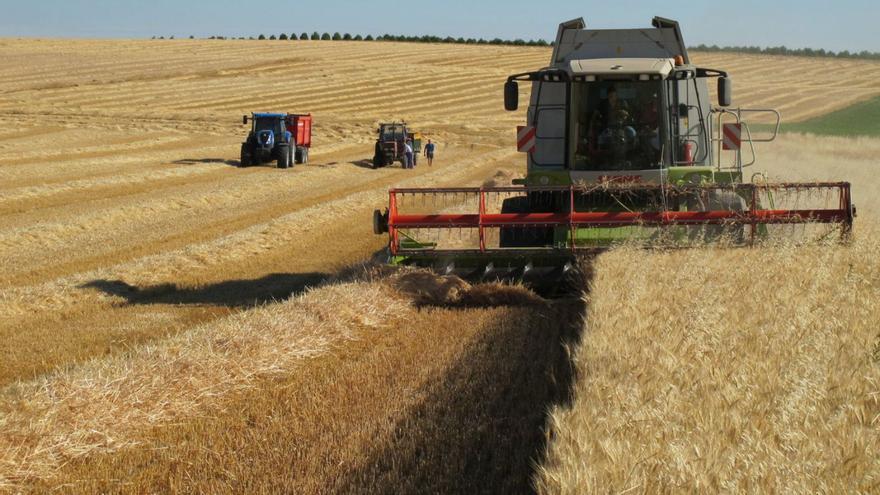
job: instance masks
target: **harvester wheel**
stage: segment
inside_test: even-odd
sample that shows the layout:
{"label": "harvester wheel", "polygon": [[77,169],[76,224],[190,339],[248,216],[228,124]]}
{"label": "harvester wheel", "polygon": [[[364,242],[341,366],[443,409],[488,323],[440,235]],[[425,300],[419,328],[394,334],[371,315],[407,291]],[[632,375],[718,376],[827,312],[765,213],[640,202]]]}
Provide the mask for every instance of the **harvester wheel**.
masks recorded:
{"label": "harvester wheel", "polygon": [[379,210],[374,210],[373,217],[373,230],[376,235],[380,235],[389,231],[388,226],[388,213],[387,211],[384,213]]}
{"label": "harvester wheel", "polygon": [[[545,227],[500,227],[500,247],[541,247],[552,245],[553,241],[553,229]],[[530,213],[529,198],[525,195],[503,199],[501,213]]]}
{"label": "harvester wheel", "polygon": [[251,159],[249,146],[247,144],[243,143],[241,146],[240,158],[239,167],[247,167],[251,165]]}
{"label": "harvester wheel", "polygon": [[291,159],[291,151],[289,146],[279,146],[278,155],[277,167],[280,169],[285,169],[289,168]]}

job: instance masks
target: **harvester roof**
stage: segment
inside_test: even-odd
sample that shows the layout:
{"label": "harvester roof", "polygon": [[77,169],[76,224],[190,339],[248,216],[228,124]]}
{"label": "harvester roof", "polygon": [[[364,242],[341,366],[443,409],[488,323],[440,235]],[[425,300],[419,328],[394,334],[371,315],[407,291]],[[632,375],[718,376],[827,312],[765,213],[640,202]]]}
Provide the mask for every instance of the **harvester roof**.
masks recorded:
{"label": "harvester roof", "polygon": [[630,76],[643,74],[652,75],[660,75],[665,79],[674,68],[674,60],[667,58],[602,58],[598,59],[590,59],[572,60],[569,65],[572,75],[613,75]]}
{"label": "harvester roof", "polygon": [[656,17],[651,22],[652,28],[620,29],[587,29],[585,20],[579,18],[560,24],[555,43],[551,65],[558,66],[572,60],[577,60],[625,57],[636,58],[641,57],[662,58],[673,58],[681,55],[685,64],[691,63],[677,21]]}

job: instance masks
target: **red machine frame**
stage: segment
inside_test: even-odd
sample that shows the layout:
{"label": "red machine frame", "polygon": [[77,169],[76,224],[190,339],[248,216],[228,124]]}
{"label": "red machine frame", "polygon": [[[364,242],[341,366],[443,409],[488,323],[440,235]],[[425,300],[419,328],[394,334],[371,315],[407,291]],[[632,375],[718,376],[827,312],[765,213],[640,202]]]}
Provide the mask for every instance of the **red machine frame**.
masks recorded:
{"label": "red machine frame", "polygon": [[[738,224],[751,226],[750,244],[754,242],[758,225],[779,224],[834,223],[842,225],[842,236],[848,236],[856,212],[851,202],[850,182],[819,182],[811,183],[740,184],[733,186],[690,186],[669,188],[647,185],[629,185],[627,191],[658,191],[663,194],[717,190],[735,190],[750,198],[747,210],[675,211],[670,210],[630,212],[579,212],[574,209],[576,193],[589,193],[588,189],[578,185],[555,187],[509,187],[394,189],[389,190],[389,208],[387,214],[387,226],[390,239],[389,247],[393,255],[414,250],[400,248],[399,230],[425,228],[474,228],[479,230],[479,253],[502,251],[486,249],[485,228],[536,226],[553,227],[568,227],[571,234],[570,251],[592,250],[596,248],[579,248],[575,243],[576,228],[637,226],[658,227],[697,225],[725,225]],[[486,213],[486,195],[494,193],[515,193],[524,194],[546,192],[569,194],[568,211],[549,213]],[[478,196],[479,211],[475,213],[433,214],[399,214],[398,195],[427,195],[472,194]],[[816,190],[837,190],[839,200],[837,209],[759,209],[760,192]]]}

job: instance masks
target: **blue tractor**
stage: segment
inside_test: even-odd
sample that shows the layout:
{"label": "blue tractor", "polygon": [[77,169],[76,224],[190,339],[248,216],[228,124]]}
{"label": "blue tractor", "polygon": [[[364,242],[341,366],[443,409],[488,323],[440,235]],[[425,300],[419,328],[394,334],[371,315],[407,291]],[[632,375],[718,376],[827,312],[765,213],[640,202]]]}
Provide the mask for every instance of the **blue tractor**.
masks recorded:
{"label": "blue tractor", "polygon": [[295,140],[288,127],[288,115],[284,113],[252,113],[250,117],[244,116],[242,121],[245,126],[251,120],[252,126],[247,138],[241,145],[240,166],[245,167],[265,163],[273,160],[277,160],[277,168],[284,169],[291,167],[294,163],[298,152]]}

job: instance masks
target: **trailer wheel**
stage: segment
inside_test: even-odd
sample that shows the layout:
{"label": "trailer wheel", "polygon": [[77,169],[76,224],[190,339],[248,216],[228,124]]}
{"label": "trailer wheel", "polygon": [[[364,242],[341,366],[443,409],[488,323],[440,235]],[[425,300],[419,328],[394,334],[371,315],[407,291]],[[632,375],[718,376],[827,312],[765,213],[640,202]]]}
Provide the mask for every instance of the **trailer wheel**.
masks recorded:
{"label": "trailer wheel", "polygon": [[238,166],[241,167],[247,167],[251,165],[251,158],[249,146],[245,143],[241,144],[240,159]]}
{"label": "trailer wheel", "polygon": [[277,167],[280,169],[285,169],[289,168],[290,164],[291,152],[290,147],[285,145],[286,146],[279,146],[278,153]]}
{"label": "trailer wheel", "polygon": [[301,146],[296,148],[295,157],[295,164],[308,164],[308,148],[302,147]]}

